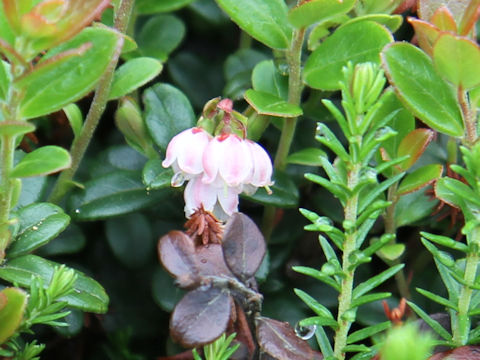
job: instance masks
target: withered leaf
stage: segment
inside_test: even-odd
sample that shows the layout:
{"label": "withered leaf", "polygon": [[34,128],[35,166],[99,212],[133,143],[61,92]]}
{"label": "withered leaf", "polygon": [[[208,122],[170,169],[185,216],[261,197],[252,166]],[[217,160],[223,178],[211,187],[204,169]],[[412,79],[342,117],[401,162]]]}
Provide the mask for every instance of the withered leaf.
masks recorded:
{"label": "withered leaf", "polygon": [[199,288],[186,294],[176,306],[170,320],[170,328],[172,339],[186,347],[195,347],[204,345],[213,341],[225,332],[231,315],[233,301],[228,290],[224,289],[212,288],[205,289]]}
{"label": "withered leaf", "polygon": [[454,360],[480,360],[480,346],[464,346],[451,350],[435,354],[428,359],[430,360],[439,360],[443,359]]}
{"label": "withered leaf", "polygon": [[225,263],[222,246],[219,244],[209,244],[205,245],[201,245],[196,247],[195,254],[196,261],[198,269],[200,275],[207,276],[228,276],[233,277],[233,275]]}
{"label": "withered leaf", "polygon": [[193,240],[184,233],[179,231],[171,231],[160,239],[158,245],[158,254],[161,262],[167,271],[172,275],[176,277],[186,277],[197,276],[198,272],[198,268],[196,258],[196,252]]}
{"label": "withered leaf", "polygon": [[318,355],[311,349],[306,341],[297,337],[293,329],[287,322],[283,322],[264,317],[256,317],[256,326],[257,338],[262,351],[266,353],[275,359],[280,360],[308,360],[317,359]]}
{"label": "withered leaf", "polygon": [[265,254],[266,247],[264,238],[257,226],[249,217],[241,213],[235,213],[227,223],[224,231],[223,242],[224,257],[227,264],[234,274],[243,279],[253,276],[259,267]]}

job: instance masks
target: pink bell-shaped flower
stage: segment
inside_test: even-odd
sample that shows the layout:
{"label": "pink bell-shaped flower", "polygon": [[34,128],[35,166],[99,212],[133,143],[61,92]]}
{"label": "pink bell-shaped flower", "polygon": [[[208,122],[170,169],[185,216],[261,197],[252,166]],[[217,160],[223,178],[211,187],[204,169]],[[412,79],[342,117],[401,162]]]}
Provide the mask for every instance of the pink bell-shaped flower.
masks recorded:
{"label": "pink bell-shaped flower", "polygon": [[253,163],[250,151],[246,142],[236,135],[226,133],[215,137],[208,145],[205,150],[203,156],[203,164],[204,174],[202,178],[203,182],[209,184],[215,182],[219,177],[228,187],[237,187],[249,182],[253,171]]}
{"label": "pink bell-shaped flower", "polygon": [[200,174],[204,171],[202,160],[204,151],[211,139],[211,137],[206,131],[198,127],[185,130],[173,137],[167,147],[165,160],[161,163],[163,167],[167,167],[172,166],[175,173],[172,183],[173,186],[181,186],[184,180],[188,180],[194,176]]}
{"label": "pink bell-shaped flower", "polygon": [[267,187],[273,185],[273,183],[271,179],[273,170],[271,160],[268,154],[263,147],[256,143],[250,140],[246,140],[246,143],[251,153],[253,164],[253,170],[251,178],[248,183],[256,187]]}
{"label": "pink bell-shaped flower", "polygon": [[233,213],[238,211],[239,195],[239,189],[235,187],[219,186],[215,183],[211,184],[204,183],[201,177],[197,176],[190,180],[187,185],[184,192],[185,208],[185,213],[188,219],[197,209],[203,208],[203,209],[211,212],[220,220],[227,220]]}

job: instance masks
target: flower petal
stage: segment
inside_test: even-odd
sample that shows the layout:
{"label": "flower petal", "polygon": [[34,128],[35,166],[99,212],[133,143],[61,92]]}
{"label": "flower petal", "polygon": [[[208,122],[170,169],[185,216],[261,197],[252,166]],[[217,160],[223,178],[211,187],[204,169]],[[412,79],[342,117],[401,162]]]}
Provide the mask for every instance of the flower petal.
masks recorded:
{"label": "flower petal", "polygon": [[252,141],[247,140],[247,144],[252,155],[253,164],[253,174],[249,183],[257,187],[269,186],[273,184],[271,178],[273,170],[271,160],[267,152],[258,144]]}
{"label": "flower petal", "polygon": [[184,192],[185,208],[186,217],[190,217],[196,210],[202,206],[205,210],[209,211],[213,211],[215,204],[217,200],[217,189],[208,184],[202,183],[200,175],[190,180],[186,187]]}

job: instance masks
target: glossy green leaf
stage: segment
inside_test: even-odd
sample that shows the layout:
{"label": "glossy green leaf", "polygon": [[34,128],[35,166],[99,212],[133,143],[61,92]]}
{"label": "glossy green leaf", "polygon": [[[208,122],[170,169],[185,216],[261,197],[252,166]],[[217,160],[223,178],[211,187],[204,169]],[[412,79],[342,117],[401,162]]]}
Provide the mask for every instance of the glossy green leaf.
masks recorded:
{"label": "glossy green leaf", "polygon": [[105,225],[106,227],[106,235],[108,243],[115,257],[123,264],[129,268],[138,268],[144,265],[151,259],[154,252],[154,246],[152,229],[150,223],[144,215],[137,213],[127,215],[107,220]]}
{"label": "glossy green leaf", "polygon": [[[8,261],[4,265],[0,267],[0,278],[12,283],[14,282],[23,287],[29,287],[33,276],[40,276],[43,280],[46,287],[49,284],[55,268],[61,265],[47,260],[34,255],[25,255]],[[71,307],[90,312],[101,313],[105,313],[107,310],[109,299],[103,287],[96,281],[80,272],[75,270],[77,278],[74,284],[74,292],[58,300],[65,301]]]}
{"label": "glossy green leaf", "polygon": [[443,170],[443,166],[438,164],[431,164],[423,166],[417,169],[411,173],[407,174],[401,182],[397,192],[398,195],[404,195],[418,190],[432,183],[442,175]]}
{"label": "glossy green leaf", "polygon": [[353,299],[351,304],[351,308],[355,308],[365,304],[377,301],[391,297],[391,293],[386,292],[382,292],[380,293],[375,293],[364,295],[360,297]]}
{"label": "glossy green leaf", "polygon": [[299,289],[294,289],[295,294],[313,311],[318,315],[327,318],[334,320],[334,318],[330,310],[321,304],[312,297],[305,292]]}
{"label": "glossy green leaf", "polygon": [[187,5],[194,0],[135,0],[135,9],[138,14],[151,14],[164,12],[168,12],[172,11],[177,10]]}
{"label": "glossy green leaf", "polygon": [[353,291],[353,298],[361,296],[365,294],[374,288],[378,286],[393,276],[404,267],[404,264],[398,264],[382,272],[359,284]]}
{"label": "glossy green leaf", "polygon": [[71,206],[73,209],[73,216],[80,221],[101,219],[128,213],[154,205],[165,199],[167,192],[163,191],[156,191],[148,192],[142,182],[138,173],[127,171],[116,171],[85,183],[85,190],[73,196]]}
{"label": "glossy green leaf", "polygon": [[252,85],[254,90],[261,92],[268,93],[282,99],[286,101],[288,98],[288,78],[280,74],[277,68],[272,60],[266,60],[257,64],[253,70],[252,75]]}
{"label": "glossy green leaf", "polygon": [[0,121],[0,135],[13,136],[18,136],[26,134],[31,132],[35,130],[35,126],[33,124],[25,122],[19,121]]}
{"label": "glossy green leaf", "polygon": [[0,344],[3,344],[9,338],[14,335],[22,320],[28,300],[28,294],[20,289],[9,287],[0,291]]}
{"label": "glossy green leaf", "polygon": [[333,319],[328,317],[318,316],[314,316],[312,317],[306,318],[300,321],[300,326],[306,327],[313,326],[313,325],[321,327],[328,326],[332,328],[333,329],[337,329],[338,325],[337,321]]}
{"label": "glossy green leaf", "polygon": [[451,248],[455,250],[461,251],[465,253],[466,253],[470,250],[469,249],[467,245],[463,243],[450,238],[445,236],[437,235],[424,232],[420,232],[421,236],[427,239],[432,242],[434,242],[437,244]]}
{"label": "glossy green leaf", "polygon": [[297,28],[307,27],[315,23],[320,23],[328,21],[348,12],[352,9],[355,3],[355,0],[314,0],[302,2],[289,11],[288,18],[291,24]]}
{"label": "glossy green leaf", "polygon": [[452,337],[444,327],[438,322],[431,317],[415,304],[409,301],[407,301],[407,303],[412,310],[423,320],[439,335],[444,339],[448,341],[451,340]]}
{"label": "glossy green leaf", "polygon": [[392,15],[384,13],[374,13],[355,17],[350,19],[347,23],[350,23],[362,21],[372,21],[380,24],[385,26],[393,33],[397,31],[401,27],[403,20],[403,16],[396,14],[397,15]]}
{"label": "glossy green leaf", "polygon": [[298,188],[290,177],[284,173],[276,171],[273,176],[274,185],[270,187],[273,194],[268,194],[264,188],[259,188],[255,194],[249,196],[247,195],[241,195],[245,198],[251,201],[259,203],[263,205],[270,205],[283,208],[295,207],[298,205],[299,195]]}
{"label": "glossy green leaf", "polygon": [[386,321],[381,323],[364,328],[365,329],[358,330],[348,335],[347,340],[347,344],[352,344],[357,342],[368,338],[380,332],[384,331],[388,329],[392,326],[390,321]]}
{"label": "glossy green leaf", "polygon": [[162,69],[162,64],[156,59],[145,57],[139,57],[128,61],[118,68],[115,72],[109,97],[109,100],[116,99],[128,94],[147,83],[158,75]]}
{"label": "glossy green leaf", "polygon": [[451,86],[437,74],[429,57],[419,49],[408,43],[396,43],[386,47],[382,52],[382,62],[388,78],[395,88],[399,97],[407,108],[416,116],[432,128],[436,130],[452,136],[462,136],[464,131],[461,112],[454,92]]}
{"label": "glossy green leaf", "polygon": [[7,97],[8,91],[10,84],[11,79],[10,70],[10,65],[6,62],[2,60],[0,60],[0,99],[1,99],[5,100]]}
{"label": "glossy green leaf", "polygon": [[417,292],[418,292],[433,301],[439,304],[452,309],[456,311],[458,311],[458,307],[452,302],[447,299],[446,299],[431,292],[420,288],[416,288]]}
{"label": "glossy green leaf", "polygon": [[323,272],[309,267],[301,266],[295,266],[291,268],[297,272],[306,275],[310,276],[320,281],[321,281],[335,289],[335,290],[340,291],[340,285],[331,277],[327,275]]}
{"label": "glossy green leaf", "polygon": [[395,223],[397,227],[399,227],[412,224],[426,217],[434,211],[434,209],[438,202],[433,200],[422,191],[411,193],[401,196],[395,207]]}
{"label": "glossy green leaf", "polygon": [[172,15],[158,15],[149,19],[142,27],[136,39],[138,44],[138,50],[141,55],[158,59],[162,62],[166,61],[169,55],[182,41],[185,35],[185,25],[180,19]]}
{"label": "glossy green leaf", "polygon": [[196,122],[195,115],[188,99],[181,91],[170,85],[166,84],[156,84],[145,91],[143,97],[143,101],[145,105],[145,116],[147,128],[156,144],[165,151],[169,142],[175,135],[188,128],[194,127]]}
{"label": "glossy green leaf", "polygon": [[85,247],[86,243],[86,236],[82,232],[81,228],[74,224],[70,224],[65,231],[64,231],[58,236],[47,244],[43,246],[36,251],[36,255],[44,257],[49,257],[70,254],[74,254],[79,252]]}
{"label": "glossy green leaf", "polygon": [[381,249],[377,251],[377,255],[383,259],[385,259],[389,261],[393,261],[398,259],[404,254],[405,250],[405,244],[400,243],[396,243],[394,244],[388,244],[382,247]]}
{"label": "glossy green leaf", "polygon": [[410,157],[398,165],[402,171],[408,170],[418,159],[423,153],[428,145],[434,137],[434,132],[429,129],[424,129],[416,129],[408,133],[401,141],[398,147],[397,152],[397,157],[409,156]]}
{"label": "glossy green leaf", "polygon": [[271,48],[276,49],[288,49],[292,36],[292,30],[289,25],[287,18],[288,8],[283,0],[243,0],[240,2],[236,0],[216,0],[219,5],[231,18],[240,28],[259,41]]}
{"label": "glossy green leaf", "polygon": [[[116,47],[118,36],[115,32],[102,28],[87,28],[71,40],[48,52],[44,59],[32,71],[27,73],[15,82],[15,86],[25,92],[20,105],[20,116],[27,119],[41,116],[59,110],[63,107],[78,100],[92,90],[110,62]],[[61,52],[74,51],[87,43],[91,46],[80,55],[72,56],[65,60],[57,63],[55,55],[62,58]]]}
{"label": "glossy green leaf", "polygon": [[435,193],[436,197],[449,204],[457,208],[461,208],[467,222],[468,221],[477,217],[477,215],[480,210],[480,195],[467,185],[460,181],[449,177],[444,177],[435,181]]}
{"label": "glossy green leaf", "polygon": [[80,135],[83,125],[83,116],[81,111],[79,107],[75,104],[70,104],[68,105],[62,109],[67,117],[68,120],[72,129],[75,138],[76,138]]}
{"label": "glossy green leaf", "polygon": [[480,84],[480,69],[478,65],[480,62],[480,47],[474,42],[466,38],[461,37],[448,33],[444,33],[439,38],[434,45],[433,50],[433,61],[436,69],[444,78],[456,86],[466,90],[470,89]]}
{"label": "glossy green leaf", "polygon": [[340,27],[319,46],[310,56],[305,64],[304,73],[304,80],[306,84],[316,89],[329,90],[336,90],[340,89],[339,82],[345,79],[342,70],[350,61],[354,64],[364,62],[369,62],[380,63],[379,54],[382,48],[393,40],[391,33],[383,26],[371,21],[362,21],[345,25]]}
{"label": "glossy green leaf", "polygon": [[290,104],[283,99],[269,93],[249,89],[245,93],[245,99],[259,114],[280,117],[297,117],[303,114],[302,109],[296,105]]}
{"label": "glossy green leaf", "polygon": [[70,167],[71,163],[71,157],[67,150],[57,146],[47,146],[41,147],[27,154],[14,168],[11,173],[11,177],[29,177],[50,174]]}
{"label": "glossy green leaf", "polygon": [[167,169],[162,166],[162,161],[159,159],[153,159],[148,161],[143,170],[142,177],[143,175],[143,181],[147,188],[156,190],[157,189],[165,188],[170,187],[172,176],[174,175],[172,170],[169,168]]}
{"label": "glossy green leaf", "polygon": [[322,166],[323,162],[321,160],[322,157],[327,157],[324,151],[320,149],[316,148],[305,148],[288,156],[287,161],[288,163],[293,164],[312,166]]}
{"label": "glossy green leaf", "polygon": [[19,229],[15,239],[7,250],[7,257],[11,258],[26,254],[44,245],[54,238],[67,227],[70,221],[70,217],[58,206],[48,203],[35,203],[19,210],[17,215],[19,219]]}

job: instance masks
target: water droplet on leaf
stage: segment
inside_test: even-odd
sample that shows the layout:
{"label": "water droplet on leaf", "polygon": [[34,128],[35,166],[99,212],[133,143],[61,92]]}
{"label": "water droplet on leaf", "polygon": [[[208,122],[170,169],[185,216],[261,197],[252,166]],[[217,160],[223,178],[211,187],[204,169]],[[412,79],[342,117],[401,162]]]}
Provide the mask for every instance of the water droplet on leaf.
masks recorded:
{"label": "water droplet on leaf", "polygon": [[175,173],[171,180],[171,186],[174,187],[179,187],[183,185],[186,179],[185,178],[183,174],[184,173],[178,172],[176,173]]}
{"label": "water droplet on leaf", "polygon": [[310,325],[304,326],[300,325],[300,322],[297,322],[294,329],[295,330],[295,334],[300,338],[304,340],[307,340],[313,337],[315,333],[317,326],[315,325]]}

